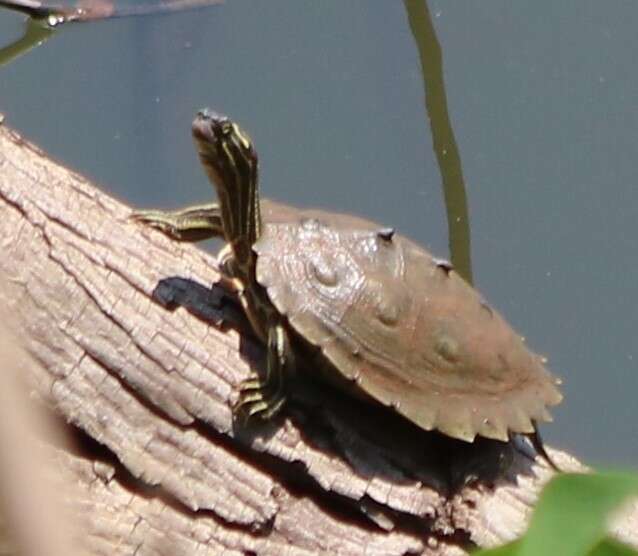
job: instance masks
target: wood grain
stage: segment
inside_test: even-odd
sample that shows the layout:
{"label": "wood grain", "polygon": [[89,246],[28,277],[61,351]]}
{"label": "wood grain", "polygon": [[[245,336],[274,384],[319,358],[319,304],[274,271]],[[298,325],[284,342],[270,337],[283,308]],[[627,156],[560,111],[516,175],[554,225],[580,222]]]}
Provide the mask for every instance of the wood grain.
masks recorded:
{"label": "wood grain", "polygon": [[[5,126],[0,126],[0,279],[4,281],[0,300],[32,361],[23,371],[35,396],[77,438],[82,449],[51,448],[53,470],[79,486],[66,502],[83,516],[83,544],[90,554],[185,555],[247,554],[458,555],[476,546],[494,546],[523,533],[539,489],[553,473],[521,438],[508,445],[487,441],[469,445],[419,431],[398,417],[335,392],[312,379],[312,368],[307,368],[282,416],[267,424],[249,428],[233,421],[231,409],[240,381],[262,366],[263,350],[251,336],[238,308],[218,290],[215,257],[191,245],[178,244],[130,220],[131,209],[104,194],[86,179],[56,163]],[[566,453],[549,450],[562,469],[585,470],[582,465]],[[618,534],[638,545],[635,507],[632,528],[619,521]]]}

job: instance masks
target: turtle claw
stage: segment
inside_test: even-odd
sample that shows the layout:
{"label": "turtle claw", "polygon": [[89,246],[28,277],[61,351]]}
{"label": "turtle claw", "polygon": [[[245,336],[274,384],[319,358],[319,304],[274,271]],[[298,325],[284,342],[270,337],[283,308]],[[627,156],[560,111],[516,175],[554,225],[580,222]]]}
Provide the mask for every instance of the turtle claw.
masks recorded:
{"label": "turtle claw", "polygon": [[269,420],[276,415],[280,411],[284,404],[286,400],[284,396],[280,396],[277,398],[273,398],[268,401],[267,407],[264,408],[263,411],[260,411],[260,417],[265,420]]}
{"label": "turtle claw", "polygon": [[257,417],[265,421],[270,419],[276,415],[281,409],[285,401],[282,385],[278,383],[273,389],[271,384],[258,378],[251,378],[242,382],[239,388],[240,394],[238,401],[233,405],[233,412],[237,415],[241,415],[245,423]]}
{"label": "turtle claw", "polygon": [[286,331],[280,323],[268,329],[268,349],[266,371],[266,377],[255,375],[243,381],[239,387],[240,393],[239,398],[233,409],[236,413],[240,412],[245,415],[246,421],[254,417],[258,417],[263,420],[268,420],[278,413],[285,402],[284,371],[291,366],[291,354],[289,342]]}
{"label": "turtle claw", "polygon": [[259,378],[253,378],[251,379],[247,379],[243,381],[240,385],[239,389],[242,395],[247,392],[260,391],[266,386]]}

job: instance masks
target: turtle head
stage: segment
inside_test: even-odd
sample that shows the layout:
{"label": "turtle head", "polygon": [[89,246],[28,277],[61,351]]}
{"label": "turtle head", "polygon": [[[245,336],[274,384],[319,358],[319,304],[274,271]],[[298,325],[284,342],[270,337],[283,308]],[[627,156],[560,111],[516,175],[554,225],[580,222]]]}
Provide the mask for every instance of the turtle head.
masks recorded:
{"label": "turtle head", "polygon": [[248,272],[254,261],[252,246],[261,234],[261,220],[258,193],[258,158],[250,137],[234,121],[207,108],[199,111],[192,124],[192,133],[200,160],[210,180],[216,189],[220,205],[225,239],[231,246],[236,264]]}
{"label": "turtle head", "polygon": [[[250,138],[238,125],[226,116],[206,108],[199,111],[192,125],[192,132],[200,159],[216,188],[223,187],[240,186],[240,183],[235,184],[236,177],[232,175],[235,170],[248,170],[256,172],[257,164],[257,155]],[[247,176],[239,177],[245,180]]]}

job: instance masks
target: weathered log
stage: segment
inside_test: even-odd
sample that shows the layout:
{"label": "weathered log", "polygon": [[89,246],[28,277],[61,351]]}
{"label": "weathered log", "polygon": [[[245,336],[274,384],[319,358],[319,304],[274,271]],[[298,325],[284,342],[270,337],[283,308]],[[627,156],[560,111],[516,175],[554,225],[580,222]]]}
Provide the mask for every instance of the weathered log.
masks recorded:
{"label": "weathered log", "polygon": [[[82,442],[82,450],[52,449],[58,472],[78,485],[69,502],[83,517],[84,546],[93,554],[380,554],[457,555],[477,546],[493,546],[523,533],[539,489],[553,473],[521,438],[508,445],[486,441],[470,445],[421,431],[383,410],[347,397],[309,379],[295,389],[283,414],[271,423],[247,427],[233,421],[231,407],[237,396],[237,386],[253,369],[261,368],[263,352],[234,304],[214,285],[219,278],[214,257],[191,245],[179,244],[130,220],[131,209],[102,193],[86,179],[56,163],[6,127],[0,126],[0,235],[2,241],[0,306],[6,307],[33,362],[24,369],[34,392]],[[551,456],[564,469],[585,469],[568,454],[550,449]],[[638,526],[619,525],[619,534],[638,545]],[[636,525],[638,510],[629,516]]]}

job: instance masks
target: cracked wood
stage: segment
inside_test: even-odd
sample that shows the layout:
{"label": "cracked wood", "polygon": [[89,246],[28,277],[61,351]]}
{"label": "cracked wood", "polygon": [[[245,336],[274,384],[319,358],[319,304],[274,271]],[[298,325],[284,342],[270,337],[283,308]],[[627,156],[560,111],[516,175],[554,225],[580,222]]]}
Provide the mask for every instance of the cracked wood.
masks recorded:
{"label": "cracked wood", "polygon": [[[129,220],[130,209],[101,192],[85,179],[51,160],[8,128],[0,126],[0,223],[3,252],[0,274],[6,284],[0,296],[20,331],[24,346],[35,361],[27,371],[32,389],[59,416],[106,449],[108,455],[72,454],[60,448],[55,455],[56,466],[80,485],[81,495],[71,502],[86,518],[86,545],[93,554],[241,554],[463,554],[474,546],[493,546],[522,534],[538,491],[551,472],[522,440],[506,447],[489,441],[467,445],[420,431],[386,412],[343,397],[320,385],[309,385],[292,394],[292,399],[281,418],[252,430],[236,426],[230,409],[239,383],[261,364],[263,354],[232,305],[220,303],[215,258],[193,246],[178,244]],[[552,456],[564,469],[584,469],[568,454],[552,451]],[[638,544],[635,530],[618,526],[620,534]]]}

